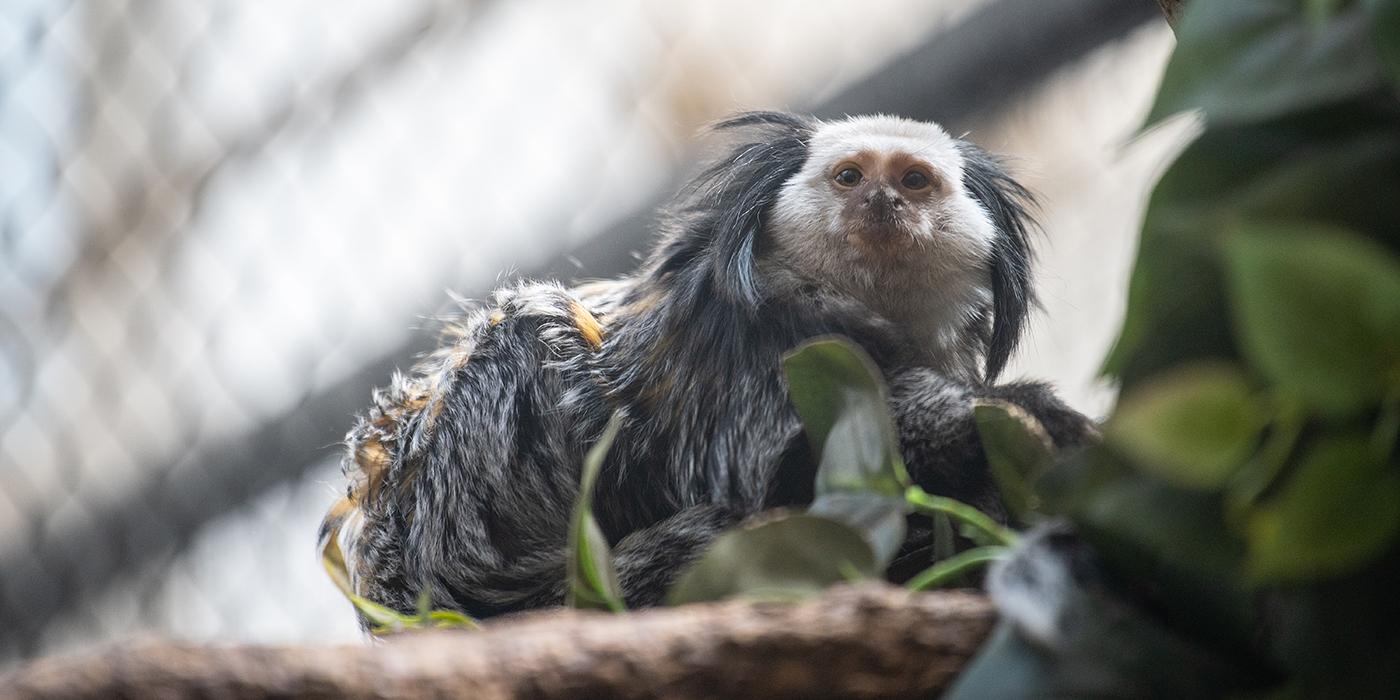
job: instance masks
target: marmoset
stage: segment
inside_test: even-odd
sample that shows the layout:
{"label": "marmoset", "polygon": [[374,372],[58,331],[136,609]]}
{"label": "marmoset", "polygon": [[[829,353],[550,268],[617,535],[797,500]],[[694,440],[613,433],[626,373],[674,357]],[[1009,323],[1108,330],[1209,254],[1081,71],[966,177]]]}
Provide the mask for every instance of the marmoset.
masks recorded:
{"label": "marmoset", "polygon": [[[783,354],[816,335],[843,334],[861,345],[884,372],[909,474],[921,487],[1005,516],[973,423],[972,401],[986,396],[1014,402],[1041,420],[1060,447],[1084,442],[1094,427],[1040,383],[994,384],[1016,345],[1033,302],[1030,243],[1032,198],[989,153],[933,124],[880,115],[823,121],[777,112],[749,112],[715,125],[731,142],[665,209],[655,249],[632,276],[568,288],[548,281],[513,283],[445,327],[443,345],[406,376],[396,375],[348,434],[344,464],[349,494],[327,514],[320,536],[341,539],[356,594],[406,613],[424,591],[434,604],[480,617],[563,603],[566,587],[566,539],[585,453],[619,408],[626,418],[598,479],[594,514],[612,546],[622,592],[630,608],[658,603],[679,573],[720,533],[769,508],[806,505],[813,497],[816,466],[785,388]],[[931,527],[912,518],[908,541],[887,574],[896,581],[930,565]]]}

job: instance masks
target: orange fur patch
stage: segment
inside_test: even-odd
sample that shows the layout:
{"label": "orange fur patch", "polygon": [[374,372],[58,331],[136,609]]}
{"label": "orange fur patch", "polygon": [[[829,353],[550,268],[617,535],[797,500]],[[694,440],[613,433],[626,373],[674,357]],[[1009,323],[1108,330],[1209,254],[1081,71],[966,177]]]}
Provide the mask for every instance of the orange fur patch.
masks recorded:
{"label": "orange fur patch", "polygon": [[576,302],[570,305],[574,323],[585,341],[595,351],[601,349],[603,338],[602,327],[594,316],[580,304]]}
{"label": "orange fur patch", "polygon": [[378,490],[391,465],[392,459],[388,450],[384,448],[378,437],[371,436],[358,446],[356,453],[356,461],[365,477],[366,495],[372,497]]}
{"label": "orange fur patch", "polygon": [[489,326],[494,327],[504,321],[506,317],[504,312],[498,309],[493,311],[488,318],[488,322]]}

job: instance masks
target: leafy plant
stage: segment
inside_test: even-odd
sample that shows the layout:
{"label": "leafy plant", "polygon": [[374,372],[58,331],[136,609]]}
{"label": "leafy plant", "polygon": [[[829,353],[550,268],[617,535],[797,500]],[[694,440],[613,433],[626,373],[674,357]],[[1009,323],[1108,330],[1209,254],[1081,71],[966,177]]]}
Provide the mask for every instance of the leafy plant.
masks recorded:
{"label": "leafy plant", "polygon": [[1400,389],[1400,261],[1385,248],[1350,231],[1330,225],[1299,222],[1271,223],[1247,221],[1236,224],[1226,239],[1226,271],[1239,341],[1244,357],[1276,390],[1293,396],[1318,413],[1331,417],[1345,417],[1363,411]]}
{"label": "leafy plant", "polygon": [[829,585],[849,580],[869,578],[876,573],[875,554],[857,530],[836,519],[804,514],[781,514],[768,521],[720,536],[697,563],[682,576],[668,596],[671,605],[717,600],[739,596],[751,599],[777,601],[799,600],[817,593]]}
{"label": "leafy plant", "polygon": [[1041,499],[1032,486],[1053,464],[1053,444],[1042,425],[1022,409],[1010,403],[993,400],[978,400],[974,406],[974,417],[993,477],[997,483],[1005,505],[1014,517],[1023,522],[1033,521],[1041,507]]}
{"label": "leafy plant", "polygon": [[1255,450],[1266,426],[1267,416],[1254,396],[1254,390],[1244,372],[1227,365],[1199,364],[1160,374],[1120,403],[1106,432],[1106,439],[1131,458],[1144,470],[1169,482],[1187,488],[1213,489],[1224,485],[1247,456]]}
{"label": "leafy plant", "polygon": [[[1395,84],[1387,81],[1378,49],[1396,40],[1395,1],[1328,3],[1330,9],[1259,0],[1239,3],[1192,3],[1179,28],[1179,46],[1165,77],[1154,118],[1187,108],[1201,110],[1207,130],[1163,179],[1149,209],[1123,336],[1108,365],[1123,381],[1124,398],[1107,431],[1109,445],[1134,469],[1180,486],[1218,491],[1231,504],[1232,526],[1242,532],[1253,570],[1287,578],[1335,576],[1363,563],[1335,553],[1351,549],[1335,522],[1298,516],[1326,511],[1327,483],[1350,481],[1354,492],[1394,493],[1395,416],[1400,395],[1400,259],[1396,258],[1400,151]],[[1386,516],[1352,529],[1377,552],[1397,534]],[[1193,289],[1165,273],[1179,265],[1191,265],[1214,279]],[[1322,567],[1267,565],[1267,551],[1282,548],[1291,560],[1329,562]],[[1313,557],[1298,530],[1307,530],[1334,555]],[[1350,436],[1359,430],[1373,435],[1369,451]],[[1336,463],[1325,476],[1313,477],[1317,460]],[[1190,298],[1172,311],[1172,294]],[[1339,186],[1354,185],[1356,190],[1337,197]],[[1209,191],[1191,182],[1204,175]]]}
{"label": "leafy plant", "polygon": [[574,608],[607,610],[618,612],[625,610],[621,590],[612,561],[609,545],[592,513],[592,503],[596,482],[606,455],[619,431],[623,420],[621,414],[615,412],[597,443],[587,452],[582,470],[580,491],[571,517],[568,541],[568,590],[566,604]]}
{"label": "leafy plant", "polygon": [[889,413],[887,392],[876,366],[856,345],[842,339],[830,338],[806,342],[783,359],[792,402],[801,419],[812,451],[818,462],[814,500],[807,512],[841,521],[860,532],[872,549],[879,572],[883,571],[903,543],[905,532],[905,492],[909,479]]}
{"label": "leafy plant", "polygon": [[[947,525],[946,546],[935,549],[935,565],[910,581],[911,588],[923,589],[954,582],[1005,553],[1018,536],[976,509],[952,499],[931,495],[909,482],[888,408],[887,391],[877,367],[857,345],[840,337],[809,340],[784,359],[792,400],[818,462],[814,500],[805,513],[778,513],[721,537],[678,582],[669,599],[674,604],[735,597],[792,600],[812,595],[832,583],[879,577],[904,542],[906,518],[911,511],[928,515]],[[959,555],[951,551],[951,527],[955,522],[968,538],[982,546]],[[1019,474],[1021,453],[1008,448],[1007,469]],[[1045,445],[1036,441],[1030,451],[1039,460]]]}
{"label": "leafy plant", "polygon": [[[1012,694],[1184,695],[1274,692],[1312,697],[1384,696],[1400,686],[1400,605],[1393,593],[1400,584],[1400,170],[1400,0],[1247,0],[1189,3],[1178,27],[1178,43],[1148,123],[1188,110],[1197,112],[1205,128],[1160,180],[1147,212],[1122,332],[1105,369],[1121,382],[1123,396],[1105,428],[1105,443],[1049,469],[1034,491],[1044,510],[1072,521],[1111,586],[1074,591],[1078,629],[1102,630],[1088,636],[1069,633],[1051,650],[1006,632],[995,637],[953,696],[984,697],[993,684],[1005,693],[1005,669],[1021,669]],[[1179,658],[1173,675],[1163,675],[1133,659]],[[1149,651],[1165,633],[1188,645],[1171,654]],[[1131,625],[1109,624],[1125,614],[1139,621]]]}

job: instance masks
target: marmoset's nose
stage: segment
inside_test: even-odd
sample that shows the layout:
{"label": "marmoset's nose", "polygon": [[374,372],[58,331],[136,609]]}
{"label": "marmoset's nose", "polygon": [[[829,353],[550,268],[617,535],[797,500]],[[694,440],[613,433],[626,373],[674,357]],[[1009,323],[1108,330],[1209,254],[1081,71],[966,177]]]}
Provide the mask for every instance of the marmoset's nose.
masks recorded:
{"label": "marmoset's nose", "polygon": [[865,194],[862,203],[862,207],[868,210],[873,217],[880,220],[886,220],[892,217],[905,206],[905,200],[898,194],[885,187],[875,188]]}

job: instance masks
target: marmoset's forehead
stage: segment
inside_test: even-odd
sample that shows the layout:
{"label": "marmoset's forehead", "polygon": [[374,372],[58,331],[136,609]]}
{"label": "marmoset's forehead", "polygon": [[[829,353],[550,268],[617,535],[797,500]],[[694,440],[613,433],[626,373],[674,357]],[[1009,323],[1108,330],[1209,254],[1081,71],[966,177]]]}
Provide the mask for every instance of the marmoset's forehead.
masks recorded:
{"label": "marmoset's forehead", "polygon": [[954,139],[940,125],[890,116],[871,116],[851,117],[840,121],[822,122],[815,130],[809,142],[809,163],[814,167],[823,167],[838,159],[850,157],[859,152],[889,153],[894,152],[904,153],[923,160],[948,174],[961,173],[963,160]]}

